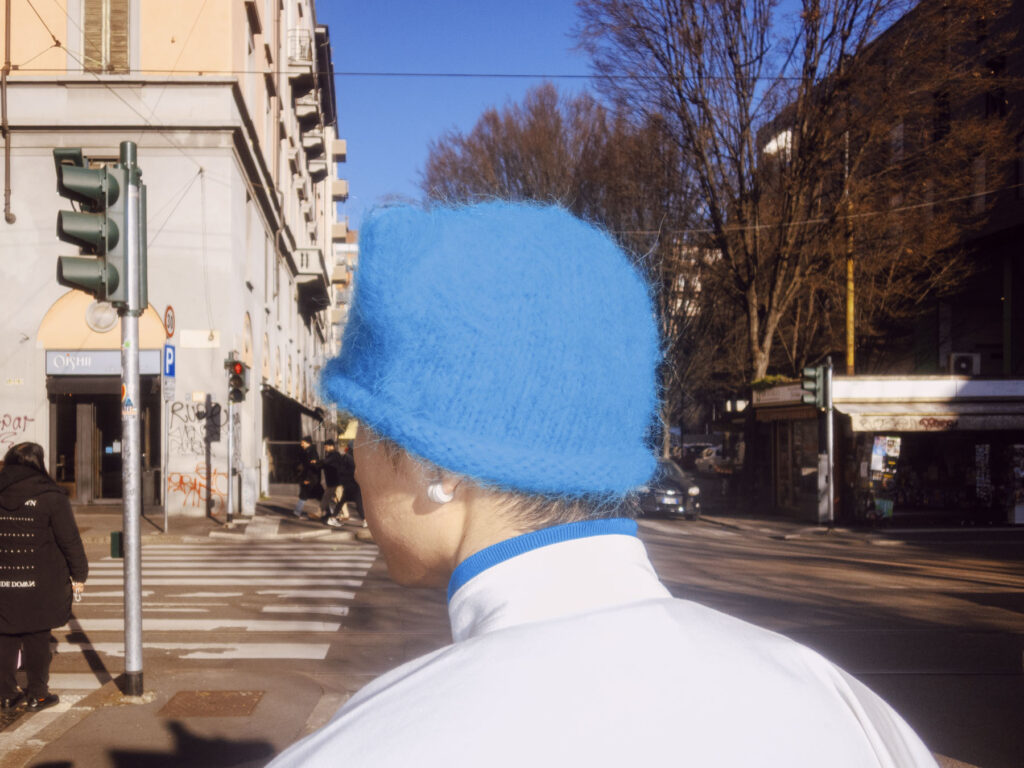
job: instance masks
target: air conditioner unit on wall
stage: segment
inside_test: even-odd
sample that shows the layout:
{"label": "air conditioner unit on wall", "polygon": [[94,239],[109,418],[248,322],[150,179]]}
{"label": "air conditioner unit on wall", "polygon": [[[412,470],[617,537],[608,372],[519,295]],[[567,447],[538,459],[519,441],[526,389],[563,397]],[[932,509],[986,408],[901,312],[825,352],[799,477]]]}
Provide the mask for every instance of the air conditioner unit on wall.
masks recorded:
{"label": "air conditioner unit on wall", "polygon": [[981,353],[951,352],[949,358],[949,372],[954,375],[973,376],[980,375],[981,359]]}

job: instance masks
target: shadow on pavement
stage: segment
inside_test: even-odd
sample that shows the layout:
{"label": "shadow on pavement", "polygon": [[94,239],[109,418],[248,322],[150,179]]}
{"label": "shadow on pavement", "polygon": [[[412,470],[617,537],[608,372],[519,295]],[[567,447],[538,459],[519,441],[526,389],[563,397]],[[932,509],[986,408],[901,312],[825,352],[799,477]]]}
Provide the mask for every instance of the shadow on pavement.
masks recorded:
{"label": "shadow on pavement", "polygon": [[[119,768],[178,768],[183,765],[192,768],[222,768],[265,765],[275,754],[274,748],[269,742],[256,740],[242,741],[220,738],[206,738],[193,733],[181,722],[173,720],[166,724],[176,740],[173,752],[165,753],[153,751],[110,750],[111,764]],[[72,765],[66,762],[38,764],[33,768],[60,768]]]}

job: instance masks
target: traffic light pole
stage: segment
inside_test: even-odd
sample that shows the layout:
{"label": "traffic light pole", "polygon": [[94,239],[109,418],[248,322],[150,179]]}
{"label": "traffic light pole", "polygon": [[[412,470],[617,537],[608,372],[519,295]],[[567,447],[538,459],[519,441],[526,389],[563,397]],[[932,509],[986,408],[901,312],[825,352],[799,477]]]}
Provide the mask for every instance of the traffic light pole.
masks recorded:
{"label": "traffic light pole", "polygon": [[229,397],[228,404],[228,437],[227,441],[228,461],[228,469],[227,476],[228,478],[226,500],[227,507],[226,512],[226,519],[227,523],[233,523],[234,503],[234,446],[235,404]]}
{"label": "traffic light pole", "polygon": [[127,305],[120,308],[122,335],[122,458],[124,549],[123,573],[124,577],[125,695],[140,696],[143,692],[141,585],[141,546],[139,524],[142,510],[141,487],[140,394],[139,377],[139,318],[144,310],[141,301],[146,289],[140,283],[143,244],[141,238],[145,228],[141,221],[142,194],[135,142],[126,141],[120,144],[120,162],[128,171],[129,184],[125,209],[125,274],[122,278],[126,283]]}

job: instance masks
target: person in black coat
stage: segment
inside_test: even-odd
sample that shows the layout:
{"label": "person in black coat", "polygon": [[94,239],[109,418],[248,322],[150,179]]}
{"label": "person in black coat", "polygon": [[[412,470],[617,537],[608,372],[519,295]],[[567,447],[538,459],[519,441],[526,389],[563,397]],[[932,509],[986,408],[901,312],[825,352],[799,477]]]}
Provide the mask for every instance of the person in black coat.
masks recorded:
{"label": "person in black coat", "polygon": [[321,465],[323,476],[324,493],[320,501],[321,519],[326,523],[330,524],[330,520],[337,513],[333,510],[337,488],[342,484],[346,469],[343,459],[343,455],[337,451],[333,440],[327,440],[324,444],[325,453]]}
{"label": "person in black coat", "polygon": [[320,461],[316,449],[312,447],[312,440],[308,435],[300,439],[301,456],[298,468],[299,478],[299,495],[298,502],[293,511],[294,516],[302,518],[306,516],[303,510],[306,500],[311,499],[319,500],[323,493],[323,488],[320,483]]}
{"label": "person in black coat", "polygon": [[[50,631],[65,624],[70,618],[73,593],[81,594],[88,574],[88,562],[67,495],[46,473],[42,446],[25,441],[10,448],[4,457],[4,465],[0,473],[0,704],[4,709],[16,706],[27,696],[26,709],[41,710],[59,702],[59,696],[49,693]],[[24,693],[17,688],[15,676],[19,649],[27,675],[27,686]]]}
{"label": "person in black coat", "polygon": [[[335,515],[327,519],[326,523],[333,527],[339,527],[351,518],[346,506],[350,501],[357,515],[362,516],[362,505],[361,492],[355,477],[355,465],[350,446],[346,445],[343,451],[335,452],[338,457],[338,483],[341,489],[341,493],[337,500]],[[366,522],[364,517],[362,526],[366,528]]]}

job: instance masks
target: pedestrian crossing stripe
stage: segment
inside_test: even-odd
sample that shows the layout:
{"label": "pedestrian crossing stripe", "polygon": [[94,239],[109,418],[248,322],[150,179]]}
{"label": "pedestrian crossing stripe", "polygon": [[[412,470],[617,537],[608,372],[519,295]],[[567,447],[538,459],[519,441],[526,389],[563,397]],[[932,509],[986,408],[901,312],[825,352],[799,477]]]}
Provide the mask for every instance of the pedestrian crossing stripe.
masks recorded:
{"label": "pedestrian crossing stripe", "polygon": [[[143,651],[169,653],[180,659],[325,659],[331,644],[321,641],[339,630],[350,609],[346,602],[352,600],[378,555],[377,546],[307,542],[252,541],[244,544],[228,543],[147,545],[142,547],[143,619]],[[123,561],[107,557],[91,564],[84,602],[75,606],[76,615],[55,633],[59,639],[58,651],[73,655],[91,652],[123,657]],[[273,637],[288,633],[310,638],[296,642],[276,642]],[[229,610],[239,605],[244,600],[244,614]],[[215,642],[204,641],[206,633],[215,634]],[[90,597],[110,599],[89,602]]]}

